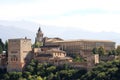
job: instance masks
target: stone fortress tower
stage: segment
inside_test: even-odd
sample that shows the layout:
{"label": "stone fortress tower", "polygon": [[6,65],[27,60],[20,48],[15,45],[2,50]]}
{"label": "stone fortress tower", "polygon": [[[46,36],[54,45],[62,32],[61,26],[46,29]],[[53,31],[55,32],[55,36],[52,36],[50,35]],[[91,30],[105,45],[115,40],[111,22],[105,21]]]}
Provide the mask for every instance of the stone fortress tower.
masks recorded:
{"label": "stone fortress tower", "polygon": [[31,58],[30,54],[32,53],[30,53],[32,49],[31,48],[31,40],[26,38],[25,39],[21,38],[19,39],[9,39],[8,42],[8,61],[7,72],[17,71],[21,71],[20,72],[24,69],[25,64],[31,59],[30,56]]}

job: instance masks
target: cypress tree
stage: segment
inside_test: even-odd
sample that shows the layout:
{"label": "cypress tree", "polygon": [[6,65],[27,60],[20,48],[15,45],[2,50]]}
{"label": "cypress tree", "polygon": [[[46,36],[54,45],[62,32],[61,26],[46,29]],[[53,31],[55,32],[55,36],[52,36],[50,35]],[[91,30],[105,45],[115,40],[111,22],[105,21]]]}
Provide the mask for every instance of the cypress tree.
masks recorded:
{"label": "cypress tree", "polygon": [[2,54],[3,50],[2,46],[0,44],[0,54]]}

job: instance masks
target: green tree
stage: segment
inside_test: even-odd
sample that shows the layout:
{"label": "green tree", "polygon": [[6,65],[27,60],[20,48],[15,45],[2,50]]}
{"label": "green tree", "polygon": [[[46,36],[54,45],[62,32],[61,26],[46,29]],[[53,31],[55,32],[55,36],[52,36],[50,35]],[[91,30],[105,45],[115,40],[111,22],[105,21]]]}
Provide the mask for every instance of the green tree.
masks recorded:
{"label": "green tree", "polygon": [[114,60],[116,61],[112,61],[105,63],[107,62],[103,62],[98,65],[91,70],[86,73],[86,74],[81,77],[81,80],[119,80],[120,78],[120,73],[119,75],[120,71],[120,67],[119,69],[120,65],[120,61],[118,60]]}
{"label": "green tree", "polygon": [[25,78],[27,78],[31,76],[31,73],[27,71],[23,72],[22,76]]}
{"label": "green tree", "polygon": [[118,46],[116,50],[117,54],[120,55],[120,46]]}
{"label": "green tree", "polygon": [[112,52],[112,51],[111,49],[108,53],[108,55],[113,55]]}
{"label": "green tree", "polygon": [[36,42],[33,46],[37,48],[38,48],[42,46],[43,46],[43,42]]}
{"label": "green tree", "polygon": [[36,80],[43,80],[39,75]]}
{"label": "green tree", "polygon": [[112,55],[118,55],[117,51],[116,50],[112,50]]}
{"label": "green tree", "polygon": [[108,53],[108,55],[118,55],[117,51],[115,50],[110,50]]}
{"label": "green tree", "polygon": [[98,48],[98,53],[100,56],[105,54],[105,50],[102,46]]}
{"label": "green tree", "polygon": [[103,80],[106,76],[105,72],[101,72],[97,74],[97,80]]}
{"label": "green tree", "polygon": [[3,51],[3,49],[1,45],[0,46],[0,55]]}
{"label": "green tree", "polygon": [[56,67],[55,66],[51,66],[46,69],[49,75],[49,71],[50,73],[55,71],[56,69]]}
{"label": "green tree", "polygon": [[3,78],[6,80],[8,80],[10,77],[7,73],[3,75]]}
{"label": "green tree", "polygon": [[17,80],[22,77],[22,73],[20,72],[9,72],[10,80]]}
{"label": "green tree", "polygon": [[0,44],[3,50],[4,50],[4,42],[3,44],[2,39],[0,39]]}
{"label": "green tree", "polygon": [[86,61],[83,57],[78,54],[75,54],[71,57],[73,58],[73,62],[82,62]]}
{"label": "green tree", "polygon": [[0,39],[0,54],[3,52],[4,48],[4,42],[3,44],[2,39]]}
{"label": "green tree", "polygon": [[47,78],[47,80],[53,80],[54,74],[52,73],[50,73]]}
{"label": "green tree", "polygon": [[92,52],[94,53],[92,54],[98,54],[98,48],[94,47],[96,48],[93,48]]}

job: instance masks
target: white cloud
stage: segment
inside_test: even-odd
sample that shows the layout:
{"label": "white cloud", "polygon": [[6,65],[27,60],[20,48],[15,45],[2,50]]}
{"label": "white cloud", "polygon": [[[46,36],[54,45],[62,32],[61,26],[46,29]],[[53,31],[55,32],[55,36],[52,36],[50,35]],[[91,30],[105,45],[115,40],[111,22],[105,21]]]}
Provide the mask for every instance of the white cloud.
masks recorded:
{"label": "white cloud", "polygon": [[119,0],[108,0],[110,1],[106,0],[47,0],[43,1],[37,0],[39,2],[26,4],[21,3],[23,4],[6,5],[0,5],[0,12],[1,10],[0,16],[14,17],[29,16],[38,16],[49,15],[53,14],[51,15],[61,14],[69,11],[81,9],[91,8],[95,8],[108,10],[112,11],[110,10],[120,10]]}
{"label": "white cloud", "polygon": [[[118,0],[48,0],[40,1],[42,0],[37,0],[33,3],[30,3],[26,4],[26,3],[10,5],[12,4],[3,5],[0,5],[0,19],[3,20],[20,20],[22,19],[29,20],[37,22],[41,24],[48,25],[64,26],[69,27],[67,26],[76,27],[80,27],[84,29],[95,31],[112,31],[119,32],[120,30],[119,25],[120,27],[120,22],[119,24],[120,18],[120,13],[113,13],[116,12],[120,12],[120,1]],[[102,13],[94,14],[96,13],[90,14],[89,13],[84,15],[78,14],[76,14],[68,15],[71,14],[67,12],[80,10],[84,10],[87,9],[98,9],[103,10],[109,12],[107,13]],[[57,18],[49,19],[44,18],[46,16],[57,16]],[[65,16],[62,14],[67,14],[65,13],[69,14]],[[41,18],[42,16],[43,18]]]}

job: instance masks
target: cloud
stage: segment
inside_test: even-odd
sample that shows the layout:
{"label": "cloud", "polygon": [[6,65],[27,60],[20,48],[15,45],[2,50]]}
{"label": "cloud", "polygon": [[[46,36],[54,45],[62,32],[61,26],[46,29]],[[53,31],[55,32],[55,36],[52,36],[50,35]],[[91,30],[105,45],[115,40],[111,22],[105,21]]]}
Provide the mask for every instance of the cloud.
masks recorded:
{"label": "cloud", "polygon": [[1,11],[0,16],[5,16],[10,17],[8,16],[15,17],[20,17],[24,16],[22,17],[29,16],[41,16],[50,15],[54,15],[58,14],[57,15],[65,13],[69,11],[85,9],[94,9],[94,8],[98,9],[109,10],[109,11],[116,10],[120,10],[119,6],[120,8],[120,6],[118,1],[114,0],[115,1],[111,0],[98,0],[100,1],[96,0],[46,0],[42,1],[40,0],[36,0],[36,2],[32,3],[24,3],[11,5],[11,4],[4,5],[0,5],[0,9]]}
{"label": "cloud", "polygon": [[119,6],[120,1],[118,0],[35,0],[30,3],[26,3],[10,4],[5,5],[5,4],[2,5],[1,3],[0,8],[0,19],[3,20],[22,20],[20,19],[28,20],[32,21],[37,22],[40,24],[49,25],[61,26],[72,27],[78,27],[89,30],[94,31],[110,31],[119,32],[120,28],[119,29],[120,23],[119,25],[120,17],[120,4]]}

